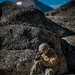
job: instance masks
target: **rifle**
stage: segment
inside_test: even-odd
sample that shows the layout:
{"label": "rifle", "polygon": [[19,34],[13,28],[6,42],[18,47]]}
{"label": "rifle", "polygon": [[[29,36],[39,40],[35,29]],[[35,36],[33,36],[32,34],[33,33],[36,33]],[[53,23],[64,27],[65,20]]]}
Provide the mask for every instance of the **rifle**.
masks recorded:
{"label": "rifle", "polygon": [[36,61],[43,59],[42,58],[41,54],[42,55],[41,53],[38,53],[35,58]]}

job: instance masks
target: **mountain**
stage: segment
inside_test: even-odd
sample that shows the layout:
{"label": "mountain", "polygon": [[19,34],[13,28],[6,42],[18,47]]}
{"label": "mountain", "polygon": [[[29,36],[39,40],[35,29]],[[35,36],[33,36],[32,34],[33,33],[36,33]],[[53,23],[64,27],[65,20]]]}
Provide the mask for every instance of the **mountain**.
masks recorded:
{"label": "mountain", "polygon": [[[58,53],[61,59],[61,61],[60,68],[58,72],[60,72],[59,75],[63,75],[63,74],[67,73],[67,63],[68,65],[70,61],[70,65],[68,66],[69,70],[69,71],[74,70],[75,64],[75,63],[71,63],[75,61],[74,60],[75,53],[74,55],[69,49],[69,52],[70,56],[71,56],[72,53],[74,58],[67,56],[66,55],[68,53],[68,49],[66,50],[66,54],[64,55],[62,51],[65,46],[67,47],[68,48],[68,45],[71,49],[70,45],[64,44],[66,45],[62,47],[61,46],[61,38],[63,37],[72,36],[70,35],[75,35],[75,32],[74,32],[68,28],[65,28],[61,26],[57,23],[56,23],[51,20],[47,19],[43,13],[37,9],[33,8],[27,8],[20,6],[14,5],[11,3],[6,2],[1,4],[2,11],[2,15],[0,19],[0,75],[29,75],[29,73],[33,63],[32,61],[36,54],[37,54],[36,52],[38,51],[38,47],[41,43],[46,42]],[[62,45],[66,42],[62,41]],[[68,58],[65,60],[65,55]],[[66,21],[65,18],[64,20]],[[74,50],[75,50],[75,48],[73,49]]]}
{"label": "mountain", "polygon": [[[38,47],[41,43],[46,42],[55,50],[56,50],[57,54],[58,52],[61,59],[61,69],[58,71],[62,74],[67,72],[67,67],[65,58],[62,52],[61,43],[60,39],[62,36],[66,36],[73,35],[75,34],[71,31],[65,28],[60,26],[52,21],[46,18],[44,14],[40,11],[34,8],[27,8],[20,6],[13,5],[12,3],[3,3],[2,5],[1,3],[2,11],[2,16],[0,22],[0,51],[1,49],[0,54],[0,73],[1,71],[0,75],[29,75],[29,71],[30,71],[32,65],[30,60],[32,60],[32,56],[33,58],[35,54],[36,56],[36,52],[38,49]],[[28,49],[30,50],[27,50]]]}
{"label": "mountain", "polygon": [[46,5],[42,3],[37,0],[18,0],[14,3],[21,2],[22,2],[22,6],[27,7],[33,7],[38,9],[42,11],[43,12],[47,12],[53,10],[53,8],[48,6],[49,5]]}
{"label": "mountain", "polygon": [[54,9],[50,7],[36,0],[35,1],[35,7],[41,10],[41,11],[46,12],[53,10]]}
{"label": "mountain", "polygon": [[57,9],[49,12],[45,13],[46,15],[59,16],[75,16],[75,0],[71,0],[71,1],[63,5]]}

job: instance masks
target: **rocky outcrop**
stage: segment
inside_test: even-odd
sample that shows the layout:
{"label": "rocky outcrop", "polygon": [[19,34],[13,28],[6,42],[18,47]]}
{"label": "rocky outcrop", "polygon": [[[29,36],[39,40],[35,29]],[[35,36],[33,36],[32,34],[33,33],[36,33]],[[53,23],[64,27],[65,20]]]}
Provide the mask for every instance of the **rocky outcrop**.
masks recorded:
{"label": "rocky outcrop", "polygon": [[[3,27],[0,27],[1,28],[0,31],[1,33],[0,33],[0,38],[1,40],[0,41],[3,41],[1,42],[1,49],[3,49],[4,51],[0,51],[0,52],[3,52],[1,53],[2,55],[1,55],[1,63],[0,63],[1,65],[0,68],[3,71],[3,74],[5,72],[5,74],[9,75],[12,68],[13,69],[13,71],[11,72],[12,75],[15,72],[15,75],[16,75],[16,73],[19,73],[19,71],[15,70],[16,68],[13,69],[14,66],[14,64],[16,65],[19,64],[20,62],[17,61],[18,59],[16,59],[16,56],[19,57],[19,61],[20,59],[22,60],[21,62],[22,62],[23,65],[20,65],[20,67],[19,68],[17,67],[18,70],[20,68],[21,70],[20,70],[20,75],[21,75],[21,73],[26,75],[30,71],[30,68],[31,68],[32,64],[31,64],[32,62],[30,61],[29,64],[27,64],[28,65],[30,64],[30,67],[28,68],[28,66],[24,66],[24,64],[23,64],[23,57],[19,57],[21,53],[21,51],[19,51],[19,50],[22,50],[22,52],[24,53],[24,49],[26,54],[22,54],[26,56],[26,54],[27,54],[27,56],[29,56],[28,53],[26,53],[26,50],[25,49],[33,49],[31,51],[33,51],[33,53],[29,53],[30,55],[32,55],[33,58],[36,53],[36,51],[37,51],[38,47],[41,43],[46,42],[55,50],[56,50],[58,54],[60,55],[60,58],[61,58],[61,68],[60,68],[60,73],[66,73],[67,71],[66,61],[66,62],[63,54],[61,50],[61,44],[60,44],[60,40],[59,37],[56,36],[57,36],[50,32],[51,31],[43,30],[43,29],[40,29],[35,27],[28,27],[28,26],[27,27],[22,25],[17,25],[15,26],[15,25],[11,25],[11,26],[3,26]],[[23,68],[28,68],[27,72],[26,69],[25,70]],[[3,55],[6,55],[4,57],[2,57]],[[6,50],[10,50],[10,51],[6,51]],[[15,62],[19,62],[15,64]],[[27,60],[28,62],[30,59]],[[21,67],[24,67],[21,69]],[[18,50],[17,52],[16,50]],[[18,54],[17,56],[16,54]],[[31,58],[31,56],[29,58]],[[25,59],[25,56],[24,59]],[[3,29],[1,30],[1,29]],[[10,57],[8,58],[8,57]],[[14,64],[13,63],[14,62]],[[63,66],[65,66],[63,67]],[[64,68],[65,67],[65,69]],[[26,72],[24,73],[24,72]],[[15,51],[14,50],[15,50]],[[34,54],[34,55],[33,54]],[[27,59],[27,58],[26,58]],[[11,62],[10,62],[11,61]],[[25,63],[26,64],[26,63]],[[3,69],[3,70],[2,69]],[[14,71],[15,70],[15,71]],[[23,70],[24,70],[24,71]],[[23,72],[22,72],[23,71]],[[18,75],[19,75],[19,74]]]}
{"label": "rocky outcrop", "polygon": [[[10,74],[14,75],[18,74],[19,75],[28,75],[28,71],[29,72],[32,65],[32,63],[31,65],[34,56],[35,56],[38,49],[38,47],[40,44],[45,42],[49,44],[59,55],[61,59],[61,63],[59,73],[62,74],[66,73],[68,70],[67,71],[67,66],[65,58],[63,53],[62,52],[60,37],[64,36],[73,35],[75,34],[74,32],[61,26],[60,26],[52,21],[46,18],[44,14],[40,11],[36,9],[32,8],[26,8],[18,6],[14,6],[13,4],[9,5],[9,4],[6,5],[2,4],[1,7],[2,5],[3,14],[0,21],[0,49],[1,51],[0,55],[1,59],[0,68],[1,73],[5,73],[5,75],[10,75]],[[27,58],[26,58],[29,62],[29,64],[27,64],[28,62],[27,63],[25,62],[25,64],[20,64],[23,63],[25,60],[26,55],[27,53],[27,57],[29,56],[28,60]],[[26,64],[28,65],[30,64],[29,69],[28,66],[27,67]],[[16,66],[19,64],[19,67]],[[21,54],[22,52],[23,56]],[[20,70],[19,72],[17,71]],[[23,59],[24,57],[24,61]],[[20,60],[21,58],[21,62]],[[32,59],[29,59],[30,58]]]}
{"label": "rocky outcrop", "polygon": [[[58,36],[56,36],[52,33],[46,30],[35,27],[30,26],[18,25],[9,25],[11,26],[6,26],[0,27],[0,37],[1,45],[0,49],[3,50],[19,50],[32,49],[37,50],[39,45],[43,42],[46,42],[50,44],[50,46],[51,44],[54,49],[57,42],[55,38]],[[53,41],[54,40],[56,41]]]}
{"label": "rocky outcrop", "polygon": [[3,13],[3,17],[1,18],[0,25],[2,26],[6,25],[4,26],[9,25],[13,25],[13,24],[17,25],[18,24],[19,25],[20,24],[28,26],[32,26],[44,29],[48,30],[54,33],[58,36],[62,37],[63,36],[67,36],[75,34],[75,33],[67,29],[62,27],[50,20],[46,18],[44,14],[40,11],[36,9],[32,8],[26,8],[18,6],[16,6],[11,3],[11,7],[8,2],[5,6],[4,2],[1,6],[2,6]]}
{"label": "rocky outcrop", "polygon": [[[16,25],[12,25],[10,26],[5,26],[1,27],[0,31],[1,33],[0,34],[0,38],[1,40],[0,41],[2,41],[1,45],[1,49],[6,50],[10,50],[10,53],[12,49],[13,50],[19,50],[32,49],[32,52],[34,50],[36,52],[38,48],[38,47],[41,43],[46,42],[55,50],[57,51],[57,53],[61,56],[59,57],[63,59],[61,59],[62,64],[61,62],[61,67],[60,72],[66,72],[67,67],[66,64],[64,56],[61,50],[61,46],[59,37],[58,37],[52,33],[46,30],[40,29],[41,28],[31,27],[27,27],[22,25],[18,25],[14,26]],[[65,70],[63,67],[64,64]],[[5,63],[5,64],[7,63],[3,62],[1,63]],[[13,64],[11,67],[12,69]],[[10,61],[12,60],[10,59],[9,59]],[[11,54],[9,55],[12,56]],[[4,59],[3,57],[2,59]],[[3,54],[4,56],[4,53]],[[13,60],[12,61],[13,63]],[[8,63],[9,65],[9,62]]]}
{"label": "rocky outcrop", "polygon": [[70,37],[66,37],[62,38],[61,43],[62,41],[62,49],[64,54],[65,54],[67,62],[69,69],[70,73],[75,73],[74,71],[75,69],[75,36],[68,36]]}
{"label": "rocky outcrop", "polygon": [[[62,49],[67,61],[68,66],[70,73],[75,73],[74,69],[75,71],[75,63],[74,65],[75,61],[74,58],[75,60],[75,50],[74,52],[75,48],[75,35],[72,36],[62,37],[61,42]],[[64,16],[58,17],[60,16],[57,16],[53,17],[46,17],[56,23],[59,23],[57,24],[72,31],[75,32],[75,17],[69,17],[71,16],[66,17]]]}
{"label": "rocky outcrop", "polygon": [[46,17],[51,20],[61,26],[74,32],[75,32],[75,16],[71,17],[72,16],[53,16],[55,17],[51,16]]}
{"label": "rocky outcrop", "polygon": [[1,50],[3,51],[0,51],[1,54],[2,52],[2,57],[0,54],[0,75],[11,75],[9,74],[14,75],[29,75],[29,72],[33,63],[32,60],[35,54],[34,55],[34,51],[28,50],[14,50],[10,51],[6,50]]}

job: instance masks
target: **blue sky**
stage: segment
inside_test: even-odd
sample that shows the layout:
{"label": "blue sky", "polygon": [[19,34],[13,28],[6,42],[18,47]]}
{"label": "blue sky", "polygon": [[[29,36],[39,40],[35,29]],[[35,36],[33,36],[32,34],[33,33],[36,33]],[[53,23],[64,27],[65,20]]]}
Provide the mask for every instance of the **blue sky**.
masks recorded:
{"label": "blue sky", "polygon": [[7,1],[16,1],[14,0],[0,0],[0,2]]}
{"label": "blue sky", "polygon": [[[70,1],[71,0],[37,0],[43,3],[56,9],[57,8],[66,3]],[[4,1],[6,0],[0,0],[0,2]],[[14,0],[7,0],[10,1],[16,1]]]}
{"label": "blue sky", "polygon": [[52,7],[56,9],[57,8],[66,3],[70,1],[71,0],[37,0],[43,3]]}

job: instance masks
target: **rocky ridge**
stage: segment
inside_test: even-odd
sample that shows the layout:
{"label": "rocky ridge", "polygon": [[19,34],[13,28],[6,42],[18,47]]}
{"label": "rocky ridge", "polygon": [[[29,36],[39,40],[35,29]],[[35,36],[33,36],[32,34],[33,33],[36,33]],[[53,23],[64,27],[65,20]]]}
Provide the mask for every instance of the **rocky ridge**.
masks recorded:
{"label": "rocky ridge", "polygon": [[48,16],[46,17],[59,25],[72,31],[75,32],[75,16],[70,17],[72,16]]}
{"label": "rocky ridge", "polygon": [[[24,25],[29,26],[27,25],[41,28],[46,29],[56,34],[61,37],[62,36],[67,36],[75,34],[71,31],[62,27],[48,19],[47,19],[43,13],[44,12],[41,12],[38,10],[34,8],[25,8],[20,6],[16,6],[11,3],[12,4],[8,3],[3,3],[1,4],[3,12],[3,13],[0,24],[2,26],[6,25],[4,26],[8,25],[17,24],[15,25],[20,24]],[[15,11],[12,11],[13,10]]]}
{"label": "rocky ridge", "polygon": [[75,0],[70,0],[69,2],[63,5],[56,9],[49,12],[44,13],[49,16],[75,16]]}
{"label": "rocky ridge", "polygon": [[[42,43],[45,42],[49,44],[59,55],[61,59],[61,63],[60,67],[61,67],[59,71],[60,74],[63,74],[68,72],[67,67],[67,65],[64,54],[62,52],[61,42],[60,39],[62,36],[66,36],[73,35],[75,34],[74,32],[68,29],[58,25],[58,24],[53,22],[53,21],[46,18],[44,14],[40,11],[36,9],[32,8],[27,8],[15,6],[12,3],[11,5],[7,4],[6,5],[2,4],[1,7],[2,5],[3,14],[0,21],[0,57],[1,61],[0,59],[1,64],[0,65],[0,69],[1,75],[3,74],[4,75],[10,75],[10,74],[14,75],[18,74],[19,75],[28,75],[31,67],[33,65],[31,64],[30,64],[31,62],[32,63],[31,59],[28,58],[32,58],[36,55],[36,54],[38,50],[38,46]],[[21,63],[21,62],[25,62],[23,61],[27,62],[25,61],[30,62],[26,65],[30,65],[30,67],[26,66],[24,67],[23,66]],[[18,67],[17,68],[18,63],[21,67]],[[20,60],[21,58],[21,61],[18,62],[18,60]],[[20,70],[19,72],[18,70],[19,68]],[[27,58],[27,56],[28,56],[30,57]],[[23,69],[22,68],[23,67],[24,68],[26,69]],[[24,60],[22,58],[23,56]],[[23,53],[22,55],[20,54]],[[25,59],[26,56],[26,60]],[[15,66],[13,65],[15,64]],[[17,70],[15,70],[16,68]],[[13,63],[14,61],[14,64]]]}
{"label": "rocky ridge", "polygon": [[74,65],[75,61],[74,58],[75,60],[75,35],[73,36],[65,37],[61,39],[63,52],[65,54],[67,62],[69,62],[67,64],[69,68],[70,72],[70,73],[74,73],[75,75],[74,69],[75,71],[75,66],[74,68],[75,64]]}
{"label": "rocky ridge", "polygon": [[[67,62],[68,62],[68,66],[72,66],[70,67],[69,68],[71,73],[75,73],[74,71],[75,69],[74,65],[75,66],[74,62],[75,64],[75,59],[74,61],[75,57],[75,35],[72,36],[62,37],[61,39],[61,43],[63,52],[65,55]],[[62,17],[57,16],[51,17],[53,16],[49,17],[51,16],[47,17],[49,19],[61,26],[70,30],[74,32],[75,32],[75,17],[67,16],[60,16]]]}

